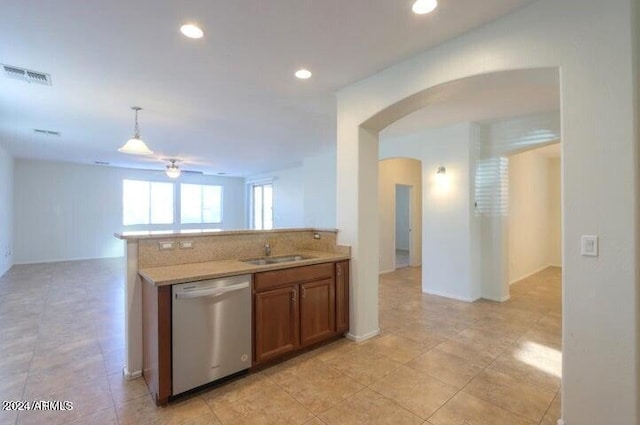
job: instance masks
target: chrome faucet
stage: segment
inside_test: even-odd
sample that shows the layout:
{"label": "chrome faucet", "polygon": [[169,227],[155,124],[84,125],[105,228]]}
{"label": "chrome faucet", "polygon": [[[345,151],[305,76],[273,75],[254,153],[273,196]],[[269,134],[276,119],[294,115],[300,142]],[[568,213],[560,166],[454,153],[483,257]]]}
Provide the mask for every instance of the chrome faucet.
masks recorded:
{"label": "chrome faucet", "polygon": [[270,256],[271,254],[271,247],[269,243],[270,242],[266,242],[264,246],[265,257],[266,256]]}

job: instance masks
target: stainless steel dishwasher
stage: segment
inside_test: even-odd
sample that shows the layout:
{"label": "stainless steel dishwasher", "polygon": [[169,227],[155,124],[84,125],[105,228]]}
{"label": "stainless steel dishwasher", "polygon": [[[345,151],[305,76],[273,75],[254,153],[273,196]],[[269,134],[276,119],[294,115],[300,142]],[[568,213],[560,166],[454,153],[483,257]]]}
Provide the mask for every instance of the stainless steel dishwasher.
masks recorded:
{"label": "stainless steel dishwasher", "polygon": [[251,364],[252,345],[251,340],[251,274],[225,278],[172,285],[172,396],[189,390],[249,368]]}

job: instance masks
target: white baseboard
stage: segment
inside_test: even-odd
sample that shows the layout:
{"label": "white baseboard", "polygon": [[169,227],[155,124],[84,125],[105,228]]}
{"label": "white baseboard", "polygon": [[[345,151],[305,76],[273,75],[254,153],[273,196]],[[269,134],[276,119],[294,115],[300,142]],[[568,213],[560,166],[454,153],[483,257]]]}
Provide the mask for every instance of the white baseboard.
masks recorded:
{"label": "white baseboard", "polygon": [[33,261],[23,261],[15,262],[14,265],[24,265],[45,264],[63,262],[83,261],[90,260],[115,259],[120,258],[125,258],[121,255],[116,256],[102,257],[82,257],[62,259],[53,259]]}
{"label": "white baseboard", "polygon": [[357,343],[370,339],[380,334],[380,329],[376,329],[376,330],[370,332],[363,335],[355,335],[351,333],[347,333],[346,338],[347,338]]}
{"label": "white baseboard", "polygon": [[532,272],[528,273],[509,282],[509,286],[521,280],[525,279],[542,271],[550,267],[561,267],[550,264],[548,264]]}
{"label": "white baseboard", "polygon": [[125,366],[123,369],[123,376],[124,376],[126,380],[131,380],[139,378],[142,376],[142,372],[141,370],[130,372]]}
{"label": "white baseboard", "polygon": [[6,269],[2,270],[1,268],[0,270],[0,277],[1,277],[12,268],[14,264],[10,262],[10,263],[7,264]]}
{"label": "white baseboard", "polygon": [[510,295],[507,295],[501,298],[497,298],[483,297],[482,298],[490,301],[499,302],[505,302],[509,300],[510,300]]}
{"label": "white baseboard", "polygon": [[395,271],[395,269],[393,269],[389,270],[379,271],[379,274],[385,274],[390,273]]}
{"label": "white baseboard", "polygon": [[558,419],[557,424],[558,425],[565,425],[565,423],[562,419]]}
{"label": "white baseboard", "polygon": [[473,302],[477,301],[480,297],[474,299],[472,298],[462,297],[452,294],[444,292],[426,290],[428,291],[422,291],[428,294],[433,295],[444,297],[466,302]]}

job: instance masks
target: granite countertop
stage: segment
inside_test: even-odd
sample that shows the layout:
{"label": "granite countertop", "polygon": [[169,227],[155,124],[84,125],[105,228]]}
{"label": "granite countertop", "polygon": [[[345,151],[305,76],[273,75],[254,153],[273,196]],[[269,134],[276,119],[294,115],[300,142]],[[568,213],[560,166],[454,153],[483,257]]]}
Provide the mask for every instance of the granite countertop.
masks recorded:
{"label": "granite countertop", "polygon": [[[151,267],[138,270],[138,272],[143,279],[156,286],[161,286],[244,274],[252,274],[258,272],[297,267],[349,259],[350,255],[341,253],[305,250],[298,250],[290,255],[297,254],[313,258],[290,262],[265,265],[254,265],[238,260],[222,260],[169,266]],[[282,256],[278,254],[273,257]]]}

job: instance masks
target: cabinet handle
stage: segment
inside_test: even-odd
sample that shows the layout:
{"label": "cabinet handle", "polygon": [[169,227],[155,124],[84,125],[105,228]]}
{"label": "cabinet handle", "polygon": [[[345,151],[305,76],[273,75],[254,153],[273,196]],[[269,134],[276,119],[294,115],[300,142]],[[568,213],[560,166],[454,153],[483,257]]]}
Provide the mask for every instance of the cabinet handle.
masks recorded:
{"label": "cabinet handle", "polygon": [[302,289],[302,298],[305,298],[306,296],[306,288],[304,287],[300,288]]}
{"label": "cabinet handle", "polygon": [[297,295],[297,291],[294,287],[293,289],[292,296],[292,302],[295,303],[296,301]]}
{"label": "cabinet handle", "polygon": [[340,276],[341,274],[341,266],[338,264],[336,265],[337,269],[337,275]]}

